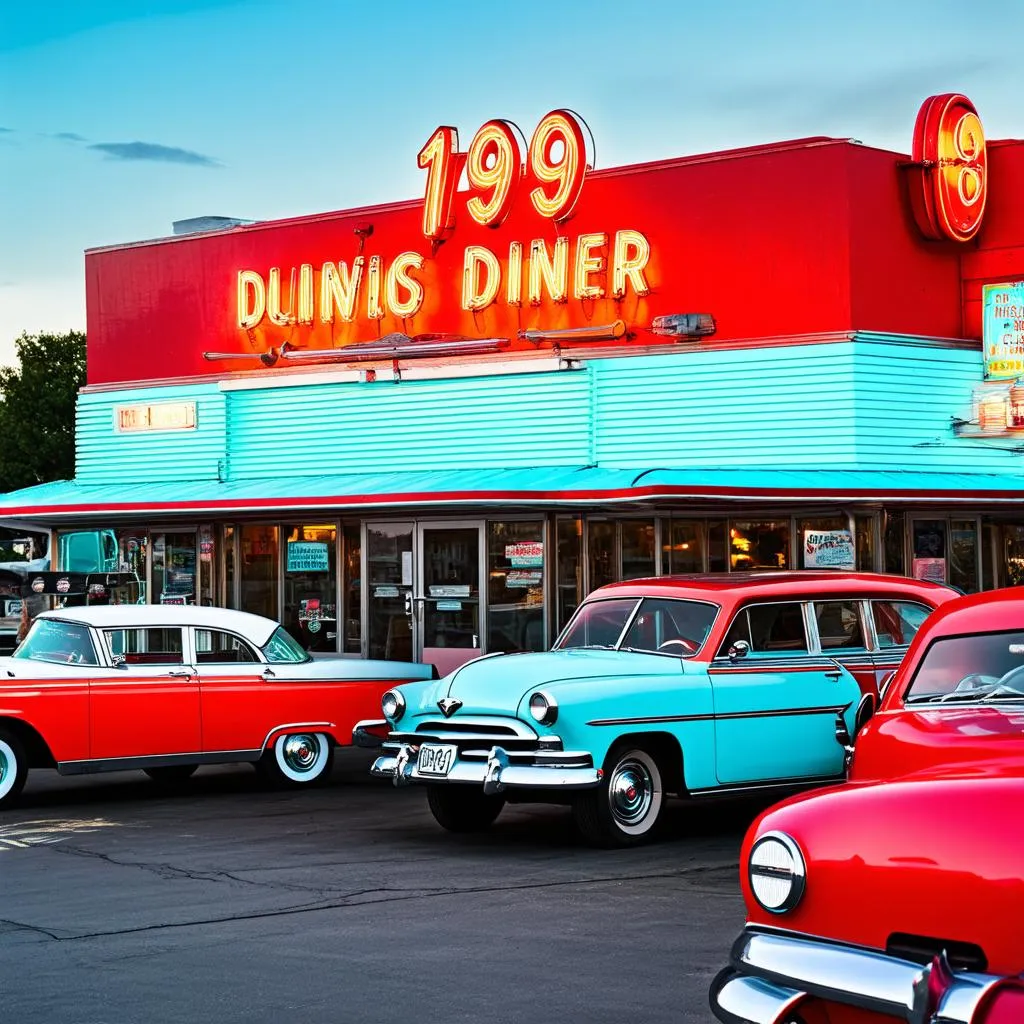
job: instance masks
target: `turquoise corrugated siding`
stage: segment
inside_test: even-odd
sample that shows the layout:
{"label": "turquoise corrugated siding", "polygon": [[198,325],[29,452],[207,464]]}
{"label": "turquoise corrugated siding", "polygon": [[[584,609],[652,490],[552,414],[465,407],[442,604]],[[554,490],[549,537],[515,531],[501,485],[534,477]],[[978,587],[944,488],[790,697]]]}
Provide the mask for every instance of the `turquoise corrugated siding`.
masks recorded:
{"label": "turquoise corrugated siding", "polygon": [[[969,414],[972,388],[982,379],[979,351],[940,348],[874,335],[834,343],[725,351],[690,349],[662,355],[589,360],[584,370],[448,380],[272,386],[222,392],[212,384],[82,394],[78,402],[78,482],[217,480],[235,481],[409,471],[596,466],[611,469],[814,469],[1021,474],[1024,462],[1007,440],[980,441],[953,436],[951,418]],[[115,434],[112,408],[120,404],[184,399],[197,401],[198,430],[186,432]]]}
{"label": "turquoise corrugated siding", "polygon": [[[152,481],[175,480],[217,480],[226,447],[226,402],[217,385],[159,387],[106,392],[88,392],[79,395],[76,414],[76,479],[83,483],[111,482],[121,480]],[[175,400],[196,402],[196,429],[155,432],[117,433],[114,428],[115,406]]]}
{"label": "turquoise corrugated siding", "polygon": [[324,475],[353,472],[467,468],[583,465],[589,461],[589,384],[586,371],[500,377],[367,384],[326,384],[228,392],[228,470],[230,479],[252,479],[283,472],[293,475]]}
{"label": "turquoise corrugated siding", "polygon": [[746,466],[852,466],[856,463],[854,370],[857,356],[851,343],[723,351],[693,350],[668,355],[593,361],[597,393],[596,461],[603,466],[721,467]]}
{"label": "turquoise corrugated siding", "polygon": [[858,468],[871,469],[917,469],[922,471],[1003,472],[1020,473],[1024,468],[1021,455],[1007,450],[1016,445],[1015,439],[995,438],[990,441],[952,436],[952,417],[969,418],[973,388],[982,381],[983,365],[981,350],[947,349],[886,343],[864,339],[858,341],[855,375],[856,403],[855,429]]}

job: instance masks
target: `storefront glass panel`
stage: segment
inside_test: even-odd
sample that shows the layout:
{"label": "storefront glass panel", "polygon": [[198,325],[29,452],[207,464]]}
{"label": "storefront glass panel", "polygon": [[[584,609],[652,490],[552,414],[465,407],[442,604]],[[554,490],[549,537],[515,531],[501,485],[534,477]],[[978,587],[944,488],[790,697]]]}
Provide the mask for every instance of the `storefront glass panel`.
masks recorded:
{"label": "storefront glass panel", "polygon": [[730,571],[740,571],[758,569],[787,569],[790,565],[790,524],[788,520],[767,521],[732,521],[730,525]]}
{"label": "storefront glass panel", "polygon": [[912,544],[912,574],[914,578],[945,582],[949,579],[946,543],[946,521],[937,519],[921,519],[913,521],[911,538]]}
{"label": "storefront glass panel", "polygon": [[242,610],[274,619],[278,619],[279,532],[277,526],[261,525],[244,525],[239,528],[240,538],[240,606]]}
{"label": "storefront glass panel", "polygon": [[200,525],[198,538],[199,550],[199,604],[205,606],[212,606],[217,603],[215,599],[215,584],[216,554],[214,540],[214,530],[212,524]]}
{"label": "storefront glass panel", "polygon": [[1024,584],[1024,525],[1007,524],[1002,526],[1003,542],[1003,556],[1007,586],[1015,586]]}
{"label": "storefront glass panel", "polygon": [[117,531],[118,571],[134,573],[138,581],[137,596],[138,603],[147,603],[148,599],[147,587],[148,569],[149,535],[145,530],[123,528]]}
{"label": "storefront glass panel", "polygon": [[895,512],[883,512],[884,572],[900,575],[906,575],[905,554],[905,519],[903,511]]}
{"label": "storefront glass panel", "polygon": [[336,600],[337,586],[336,559],[337,527],[331,524],[284,525],[285,548],[284,571],[284,605],[283,624],[293,638],[309,651],[336,651],[338,629]]}
{"label": "storefront glass panel", "polygon": [[361,531],[358,523],[348,523],[343,525],[343,612],[345,619],[342,650],[346,653],[357,654],[361,652],[362,629],[361,582]]}
{"label": "storefront glass panel", "polygon": [[555,633],[560,633],[585,595],[583,585],[582,520],[578,517],[570,519],[557,519],[556,526],[557,560],[556,571],[556,618]]}
{"label": "storefront glass panel", "polygon": [[621,579],[626,580],[653,576],[656,572],[656,562],[655,525],[653,520],[624,520],[620,522],[621,540]]}
{"label": "storefront glass panel", "polygon": [[723,573],[728,571],[729,564],[727,554],[727,530],[726,521],[710,521],[707,526],[708,566],[708,571],[714,573]]}
{"label": "storefront glass panel", "polygon": [[949,537],[950,569],[949,582],[966,593],[976,593],[979,589],[979,547],[978,524],[976,520],[960,520],[952,519],[950,523]]}
{"label": "storefront glass panel", "polygon": [[543,541],[544,526],[542,522],[491,522],[487,526],[488,653],[497,652],[543,651],[546,647],[544,624],[544,591],[545,557]]}
{"label": "storefront glass panel", "polygon": [[703,523],[695,520],[674,519],[663,523],[662,562],[662,572],[666,574],[698,573],[703,571],[703,553],[702,546]]}
{"label": "storefront glass panel", "polygon": [[855,535],[856,567],[858,571],[875,571],[875,516],[855,516]]}
{"label": "storefront glass panel", "polygon": [[236,576],[235,565],[235,545],[236,539],[234,526],[224,526],[223,541],[225,576],[224,608],[233,609],[237,607],[235,591]]}
{"label": "storefront glass panel", "polygon": [[369,523],[366,528],[366,572],[368,588],[368,658],[407,661],[414,660],[412,625],[413,563],[413,523]]}
{"label": "storefront glass panel", "polygon": [[153,534],[152,553],[152,572],[153,602],[163,604],[195,604],[197,599],[197,536],[195,532],[158,532]]}
{"label": "storefront glass panel", "polygon": [[819,539],[817,546],[818,550],[812,558],[808,559],[808,541],[814,542],[813,538],[809,538],[808,534],[831,533],[837,531],[849,532],[849,522],[847,517],[843,515],[803,517],[796,520],[797,553],[796,566],[800,569],[824,567],[817,565],[815,561],[823,563],[849,554],[848,544],[844,547],[824,548]]}
{"label": "storefront glass panel", "polygon": [[589,574],[588,584],[590,593],[604,585],[618,580],[618,564],[616,538],[616,525],[612,522],[598,520],[587,522],[587,535]]}

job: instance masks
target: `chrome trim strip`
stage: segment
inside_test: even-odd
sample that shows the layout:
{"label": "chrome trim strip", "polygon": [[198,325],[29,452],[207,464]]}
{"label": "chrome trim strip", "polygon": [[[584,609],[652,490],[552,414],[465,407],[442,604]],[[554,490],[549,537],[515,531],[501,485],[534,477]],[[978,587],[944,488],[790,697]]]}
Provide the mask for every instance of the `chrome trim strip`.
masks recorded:
{"label": "chrome trim strip", "polygon": [[[991,988],[1003,980],[999,976],[969,972],[953,972],[941,956],[925,967],[875,950],[843,945],[832,941],[746,929],[734,943],[731,959],[735,974],[760,980],[779,992],[798,991],[810,996],[900,1018],[911,1024],[969,1024]],[[721,1021],[730,1021],[731,1009],[716,1003],[712,988],[712,1008]],[[730,987],[728,976],[718,990],[718,999]],[[741,990],[732,988],[731,995]]]}
{"label": "chrome trim strip", "polygon": [[778,789],[789,789],[829,785],[845,781],[845,772],[835,775],[824,775],[801,777],[789,777],[754,783],[728,784],[713,787],[689,790],[688,795],[692,797],[710,797],[728,794]]}
{"label": "chrome trim strip", "polygon": [[589,726],[653,724],[698,721],[716,721],[755,718],[767,718],[823,714],[835,714],[846,710],[849,705],[839,705],[808,708],[786,709],[759,711],[667,716],[655,716],[591,720],[585,723]]}
{"label": "chrome trim strip", "polygon": [[806,998],[806,994],[798,990],[773,984],[762,979],[740,975],[731,968],[726,968],[713,980],[708,999],[712,1010],[724,1024],[776,1024]]}
{"label": "chrome trim strip", "polygon": [[352,737],[352,744],[359,747],[370,748],[379,748],[385,739],[368,731],[368,729],[386,727],[388,723],[384,718],[378,720],[364,720],[357,722],[353,728]]}
{"label": "chrome trim strip", "polygon": [[259,761],[262,750],[228,750],[209,753],[194,752],[177,754],[88,759],[57,762],[56,767],[60,775],[80,775],[116,771],[123,771],[165,766],[186,765],[209,765]]}
{"label": "chrome trim strip", "polygon": [[298,722],[294,723],[287,723],[279,725],[271,729],[267,734],[260,748],[265,751],[267,743],[272,735],[283,730],[296,730],[294,729],[308,730],[318,728],[335,728],[335,723],[331,722]]}
{"label": "chrome trim strip", "polygon": [[508,736],[508,732],[500,733],[488,731],[501,729],[514,731],[514,738],[537,740],[539,734],[525,723],[515,717],[462,715],[457,713],[450,719],[436,719],[425,717],[416,720],[414,732],[435,734],[433,730],[438,729],[446,732],[452,723],[476,727],[483,734]]}
{"label": "chrome trim strip", "polygon": [[446,776],[419,775],[416,762],[418,751],[403,743],[394,755],[386,755],[376,758],[370,770],[371,775],[391,779],[397,787],[414,782],[432,784],[479,784],[487,794],[499,793],[508,788],[564,789],[591,788],[599,784],[603,772],[593,767],[564,767],[533,765],[518,765],[511,762],[510,755],[499,746],[490,747],[486,761],[467,762],[458,759]]}

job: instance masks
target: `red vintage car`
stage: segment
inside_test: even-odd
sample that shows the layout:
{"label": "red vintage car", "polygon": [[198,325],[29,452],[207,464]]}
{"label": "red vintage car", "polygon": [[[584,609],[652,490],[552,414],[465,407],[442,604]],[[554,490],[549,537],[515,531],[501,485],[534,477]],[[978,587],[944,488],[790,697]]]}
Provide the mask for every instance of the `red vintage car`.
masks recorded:
{"label": "red vintage car", "polygon": [[12,802],[22,789],[29,768],[50,767],[65,775],[140,768],[159,782],[184,780],[203,764],[250,761],[277,782],[300,785],[315,783],[328,775],[335,745],[350,744],[361,723],[378,712],[381,695],[396,683],[436,677],[432,665],[350,659],[313,660],[276,621],[241,612],[194,606],[107,605],[54,610],[39,615],[13,657],[0,659],[0,807]]}
{"label": "red vintage car", "polygon": [[1017,588],[960,598],[945,604],[928,619],[884,693],[881,706],[856,739],[848,782],[783,802],[759,817],[746,836],[741,853],[741,878],[748,914],[747,925],[733,947],[730,965],[715,978],[710,995],[712,1009],[721,1022],[768,1024],[1018,1024],[1024,1020],[1024,735],[1024,592]]}

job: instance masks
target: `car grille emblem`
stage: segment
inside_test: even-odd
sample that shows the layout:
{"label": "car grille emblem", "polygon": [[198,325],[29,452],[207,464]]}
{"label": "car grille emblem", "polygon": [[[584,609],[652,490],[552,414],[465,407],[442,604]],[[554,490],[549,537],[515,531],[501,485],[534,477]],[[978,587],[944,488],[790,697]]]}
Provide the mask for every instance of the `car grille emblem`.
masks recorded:
{"label": "car grille emblem", "polygon": [[463,705],[462,701],[456,698],[448,697],[438,700],[438,706],[445,717],[449,718]]}

